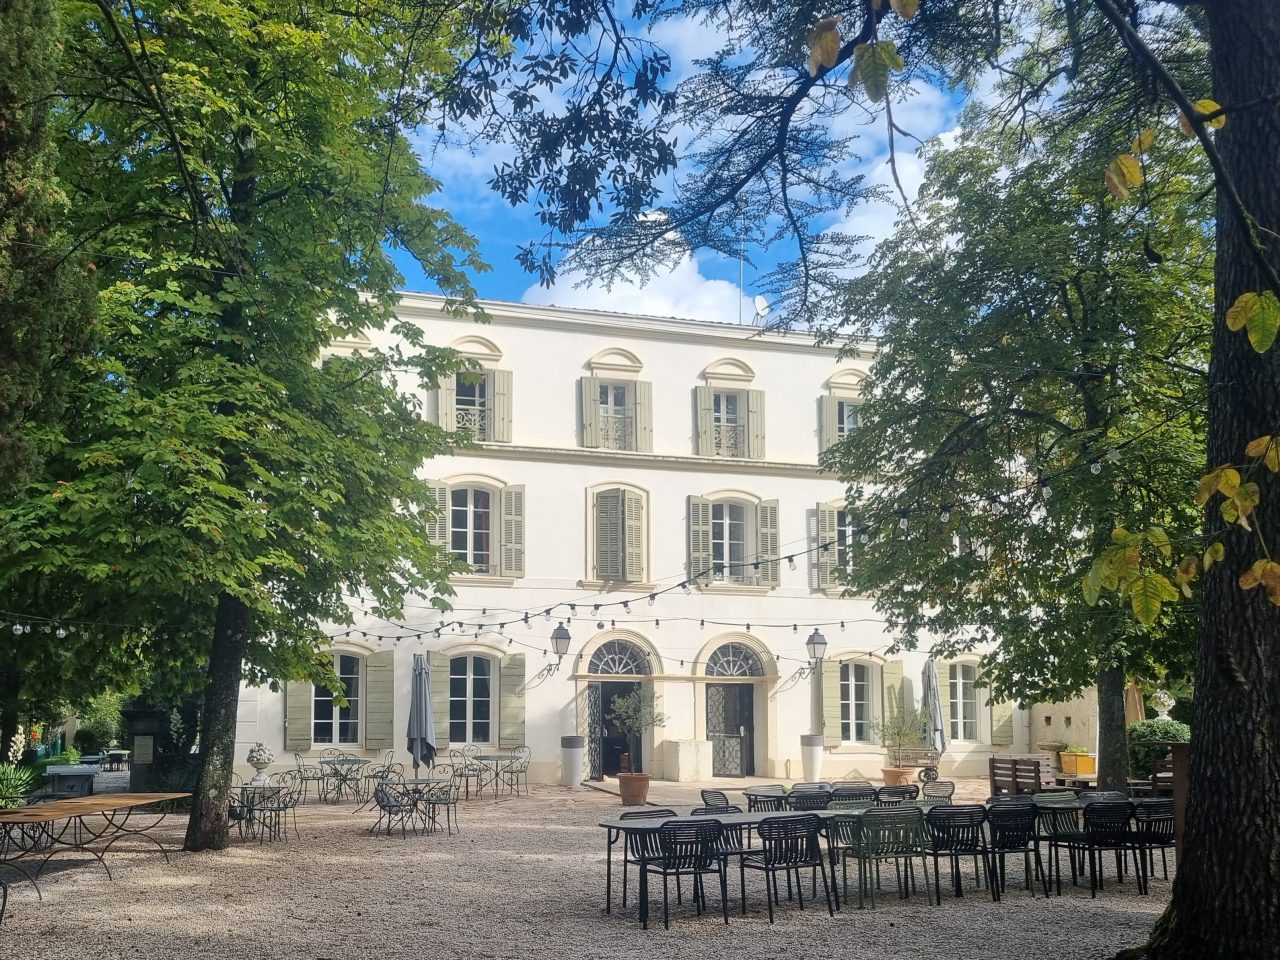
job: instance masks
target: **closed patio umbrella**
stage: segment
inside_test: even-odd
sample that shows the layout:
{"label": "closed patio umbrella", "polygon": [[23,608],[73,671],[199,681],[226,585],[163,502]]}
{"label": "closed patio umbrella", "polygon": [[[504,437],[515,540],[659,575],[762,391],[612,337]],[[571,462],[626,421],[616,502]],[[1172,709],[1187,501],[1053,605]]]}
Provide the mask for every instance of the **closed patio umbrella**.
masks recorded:
{"label": "closed patio umbrella", "polygon": [[926,715],[928,722],[927,743],[941,754],[945,752],[947,745],[946,733],[943,716],[938,675],[934,661],[930,660],[925,663],[922,673],[922,709]]}
{"label": "closed patio umbrella", "polygon": [[411,757],[415,774],[422,762],[432,767],[437,752],[436,737],[430,687],[430,674],[426,659],[422,653],[414,654],[411,677],[407,745]]}

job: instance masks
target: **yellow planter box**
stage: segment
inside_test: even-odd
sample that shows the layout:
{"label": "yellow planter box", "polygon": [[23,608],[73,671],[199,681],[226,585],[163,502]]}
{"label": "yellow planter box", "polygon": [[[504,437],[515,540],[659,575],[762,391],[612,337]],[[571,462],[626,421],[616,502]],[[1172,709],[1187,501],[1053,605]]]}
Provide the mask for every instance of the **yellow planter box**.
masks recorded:
{"label": "yellow planter box", "polygon": [[1059,757],[1060,766],[1064,776],[1073,777],[1091,777],[1096,775],[1096,754],[1087,754],[1060,752]]}

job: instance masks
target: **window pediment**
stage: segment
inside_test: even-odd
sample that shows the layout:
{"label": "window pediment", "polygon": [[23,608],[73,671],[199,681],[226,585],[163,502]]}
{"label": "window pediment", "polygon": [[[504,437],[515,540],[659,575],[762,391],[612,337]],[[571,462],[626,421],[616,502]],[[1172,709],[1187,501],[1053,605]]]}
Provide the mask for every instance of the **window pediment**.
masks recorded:
{"label": "window pediment", "polygon": [[587,364],[593,375],[604,378],[625,379],[635,379],[644,366],[636,355],[630,351],[622,348],[607,348],[594,355]]}
{"label": "window pediment", "polygon": [[733,358],[722,358],[711,363],[704,370],[702,375],[709,385],[739,386],[749,384],[755,379],[755,374],[752,368],[743,361]]}

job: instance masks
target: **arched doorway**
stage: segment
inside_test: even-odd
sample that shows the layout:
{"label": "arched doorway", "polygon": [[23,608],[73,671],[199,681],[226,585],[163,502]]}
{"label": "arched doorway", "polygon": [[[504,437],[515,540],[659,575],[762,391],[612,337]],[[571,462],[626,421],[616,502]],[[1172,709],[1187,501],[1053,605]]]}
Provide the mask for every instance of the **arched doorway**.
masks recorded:
{"label": "arched doorway", "polygon": [[708,658],[705,673],[708,678],[718,678],[720,682],[708,682],[706,690],[706,734],[712,745],[712,771],[715,776],[750,776],[755,774],[755,684],[750,680],[765,676],[764,665],[758,653],[745,644],[731,640],[717,647]]}
{"label": "arched doorway", "polygon": [[629,745],[624,735],[614,727],[610,720],[615,700],[633,693],[644,681],[630,678],[650,677],[652,669],[648,654],[639,644],[627,639],[609,639],[600,645],[589,658],[587,673],[601,679],[589,681],[587,689],[587,747],[588,775],[594,781],[619,773],[623,753],[635,749],[637,755],[631,758],[632,770],[643,764],[639,745]]}

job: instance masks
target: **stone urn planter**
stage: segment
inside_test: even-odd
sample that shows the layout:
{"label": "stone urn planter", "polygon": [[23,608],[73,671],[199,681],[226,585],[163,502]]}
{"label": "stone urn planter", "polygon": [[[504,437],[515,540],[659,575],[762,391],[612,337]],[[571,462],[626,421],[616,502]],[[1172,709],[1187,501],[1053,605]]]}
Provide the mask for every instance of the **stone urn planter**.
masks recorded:
{"label": "stone urn planter", "polygon": [[246,760],[257,771],[250,781],[250,785],[264,785],[270,782],[265,771],[274,761],[273,752],[263,742],[258,742],[249,750]]}
{"label": "stone urn planter", "polygon": [[640,806],[646,804],[650,782],[650,775],[645,773],[618,773],[618,779],[621,802],[624,806]]}
{"label": "stone urn planter", "polygon": [[914,782],[918,768],[908,767],[883,767],[882,772],[882,778],[885,786],[900,786],[910,784]]}

